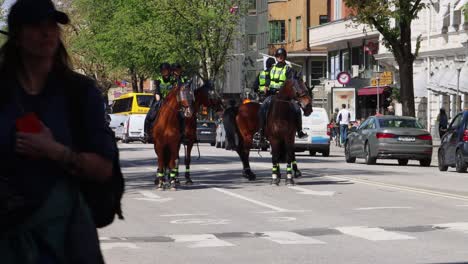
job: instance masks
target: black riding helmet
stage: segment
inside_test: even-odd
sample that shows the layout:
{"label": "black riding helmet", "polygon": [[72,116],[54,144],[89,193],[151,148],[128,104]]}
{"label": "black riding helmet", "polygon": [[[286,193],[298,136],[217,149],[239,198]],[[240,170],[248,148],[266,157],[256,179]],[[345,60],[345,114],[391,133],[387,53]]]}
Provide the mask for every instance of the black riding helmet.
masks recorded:
{"label": "black riding helmet", "polygon": [[173,63],[171,67],[173,71],[174,70],[182,70],[182,65],[179,63]]}
{"label": "black riding helmet", "polygon": [[171,71],[171,65],[169,63],[165,62],[161,64],[160,67],[160,68],[161,73],[164,69],[165,70]]}
{"label": "black riding helmet", "polygon": [[280,48],[276,50],[275,55],[276,58],[282,55],[286,58],[287,56],[287,52],[284,48]]}
{"label": "black riding helmet", "polygon": [[270,69],[276,62],[276,60],[275,59],[270,57],[270,58],[267,59],[266,64],[267,69]]}

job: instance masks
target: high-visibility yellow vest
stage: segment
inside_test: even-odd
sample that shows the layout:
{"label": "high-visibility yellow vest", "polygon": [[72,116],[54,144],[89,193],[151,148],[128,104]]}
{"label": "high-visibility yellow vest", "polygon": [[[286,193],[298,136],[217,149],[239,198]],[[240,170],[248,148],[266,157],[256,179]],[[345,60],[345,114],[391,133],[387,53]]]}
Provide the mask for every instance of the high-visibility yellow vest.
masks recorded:
{"label": "high-visibility yellow vest", "polygon": [[259,78],[259,91],[263,93],[265,92],[265,86],[267,78],[270,74],[270,72],[265,70],[261,72],[260,71]]}
{"label": "high-visibility yellow vest", "polygon": [[287,71],[289,66],[286,65],[282,67],[279,67],[275,65],[271,70],[270,73],[270,88],[273,89],[278,89],[282,88],[287,78]]}
{"label": "high-visibility yellow vest", "polygon": [[165,79],[161,77],[158,79],[160,82],[160,92],[162,96],[162,97],[166,97],[173,87],[173,83],[171,79],[170,79],[167,81],[163,80]]}

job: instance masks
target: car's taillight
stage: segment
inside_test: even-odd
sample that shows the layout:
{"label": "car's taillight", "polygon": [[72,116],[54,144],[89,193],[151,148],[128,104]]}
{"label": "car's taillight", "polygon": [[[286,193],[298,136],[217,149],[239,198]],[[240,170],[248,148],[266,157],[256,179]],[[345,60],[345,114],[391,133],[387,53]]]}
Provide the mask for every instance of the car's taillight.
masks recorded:
{"label": "car's taillight", "polygon": [[393,138],[397,136],[395,134],[387,133],[377,133],[376,136],[377,139],[382,139]]}
{"label": "car's taillight", "polygon": [[429,141],[432,140],[432,136],[428,134],[426,135],[421,135],[417,137],[417,138],[421,140],[425,140]]}
{"label": "car's taillight", "polygon": [[468,130],[464,130],[463,139],[464,142],[468,142]]}

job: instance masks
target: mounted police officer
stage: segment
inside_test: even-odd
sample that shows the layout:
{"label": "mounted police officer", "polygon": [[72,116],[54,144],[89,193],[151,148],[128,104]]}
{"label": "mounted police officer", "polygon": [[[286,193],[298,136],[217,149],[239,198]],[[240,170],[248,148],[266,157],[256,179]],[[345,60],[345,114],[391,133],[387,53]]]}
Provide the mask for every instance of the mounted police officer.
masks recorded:
{"label": "mounted police officer", "polygon": [[151,104],[150,109],[145,119],[145,123],[144,128],[146,136],[146,141],[151,142],[152,126],[157,116],[160,107],[163,100],[171,90],[173,86],[174,82],[171,76],[171,64],[165,62],[160,65],[160,71],[161,75],[158,79],[154,81],[154,98]]}
{"label": "mounted police officer", "polygon": [[179,82],[183,84],[187,82],[187,78],[184,76],[183,75],[183,68],[181,64],[179,63],[174,63],[171,65],[171,69],[172,79],[174,84]]}
{"label": "mounted police officer", "polygon": [[[284,48],[280,48],[275,51],[275,56],[277,63],[271,68],[269,76],[270,76],[270,83],[268,89],[269,95],[264,101],[260,109],[260,136],[262,140],[264,137],[264,131],[266,120],[267,115],[270,103],[271,103],[272,95],[276,94],[285,84],[286,80],[294,78],[294,74],[293,70],[286,62],[287,52]],[[302,131],[302,113],[297,103],[293,103],[296,114],[297,132],[299,139],[308,135]]]}
{"label": "mounted police officer", "polygon": [[272,95],[269,88],[271,80],[270,77],[270,73],[271,69],[274,65],[276,62],[274,58],[268,58],[266,62],[266,69],[260,72],[257,77],[254,84],[254,90],[258,95],[260,99],[260,101],[264,101],[269,95]]}

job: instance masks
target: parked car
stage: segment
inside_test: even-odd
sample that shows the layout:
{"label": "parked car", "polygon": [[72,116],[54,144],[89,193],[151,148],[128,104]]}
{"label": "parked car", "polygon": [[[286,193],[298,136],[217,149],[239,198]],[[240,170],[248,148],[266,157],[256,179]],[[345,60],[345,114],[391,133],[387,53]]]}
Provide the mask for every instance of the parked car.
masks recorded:
{"label": "parked car", "polygon": [[145,142],[144,122],[146,117],[146,114],[130,114],[132,115],[128,115],[128,118],[124,124],[123,130],[122,134],[121,139],[123,143],[129,143],[133,141],[138,141]]}
{"label": "parked car", "polygon": [[124,125],[127,120],[129,117],[128,115],[116,114],[110,114],[109,116],[110,118],[109,127],[114,131],[116,139],[119,140],[121,140],[123,136],[124,132]]}
{"label": "parked car", "polygon": [[295,142],[295,151],[298,152],[308,151],[311,156],[315,156],[317,152],[322,153],[323,156],[328,157],[330,153],[330,132],[328,128],[329,120],[327,112],[324,108],[316,108],[314,107],[311,115],[307,117],[305,116],[302,117],[303,125],[303,130],[309,135],[306,137],[301,139],[296,137]]}
{"label": "parked car", "polygon": [[216,142],[216,124],[215,122],[207,121],[200,121],[198,122],[197,123],[197,136],[198,142],[203,143],[208,143],[212,145],[210,146],[215,146]]}
{"label": "parked car", "polygon": [[367,119],[357,128],[352,128],[345,143],[345,152],[346,162],[350,163],[354,163],[357,158],[364,158],[367,164],[375,164],[377,159],[397,159],[399,165],[407,165],[409,160],[419,160],[421,166],[430,166],[432,157],[432,137],[428,131],[424,129],[417,119],[411,117],[389,116],[372,116]]}
{"label": "parked car", "polygon": [[447,171],[449,167],[455,167],[457,172],[467,172],[468,163],[468,111],[465,111],[455,116],[455,117],[449,126],[446,133],[442,138],[440,147],[438,153],[438,166],[440,171]]}

